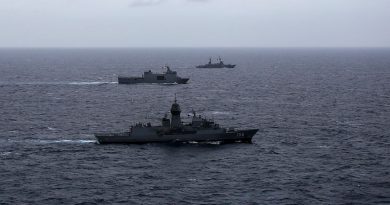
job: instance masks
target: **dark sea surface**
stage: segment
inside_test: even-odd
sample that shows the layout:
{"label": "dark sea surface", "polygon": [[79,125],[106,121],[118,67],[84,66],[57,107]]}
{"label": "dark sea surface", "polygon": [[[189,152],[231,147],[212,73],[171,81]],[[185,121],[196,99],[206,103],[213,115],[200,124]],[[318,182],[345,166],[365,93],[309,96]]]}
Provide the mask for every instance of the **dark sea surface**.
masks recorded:
{"label": "dark sea surface", "polygon": [[[178,49],[0,49],[0,204],[287,204],[390,204],[390,49]],[[138,121],[158,124],[162,116],[169,111],[176,92],[184,120],[189,120],[187,115],[193,109],[226,127],[259,128],[259,132],[254,136],[253,144],[156,144],[134,145],[97,145],[92,133],[110,131],[123,131]],[[161,71],[167,63],[183,77],[191,77],[188,85],[120,85],[116,83],[117,75],[140,75],[146,70]],[[194,69],[195,65],[207,63],[209,56],[223,57],[226,63],[238,64],[235,69]]]}

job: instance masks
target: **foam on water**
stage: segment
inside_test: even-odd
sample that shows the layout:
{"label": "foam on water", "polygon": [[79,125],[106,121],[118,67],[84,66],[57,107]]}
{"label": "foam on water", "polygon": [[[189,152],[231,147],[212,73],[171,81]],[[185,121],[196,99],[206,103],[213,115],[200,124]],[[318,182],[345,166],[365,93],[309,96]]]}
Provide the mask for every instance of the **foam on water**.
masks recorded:
{"label": "foam on water", "polygon": [[0,152],[0,156],[6,156],[11,154],[13,152]]}
{"label": "foam on water", "polygon": [[4,143],[19,144],[27,143],[34,144],[44,144],[63,143],[67,143],[72,144],[70,143],[80,144],[91,143],[95,143],[96,141],[97,140],[81,139],[30,139],[20,140],[16,140],[12,138],[7,138],[9,139],[2,138],[4,139],[0,139],[0,142],[1,140],[4,145]]}
{"label": "foam on water", "polygon": [[117,84],[117,82],[111,81],[86,81],[84,82],[18,82],[14,83],[10,82],[0,82],[0,85],[95,85],[112,84]]}
{"label": "foam on water", "polygon": [[117,82],[70,82],[67,84],[74,85],[93,85],[108,84],[117,84]]}
{"label": "foam on water", "polygon": [[212,111],[211,114],[214,115],[230,115],[231,113],[232,112],[224,111]]}
{"label": "foam on water", "polygon": [[96,143],[96,140],[86,140],[82,139],[72,140],[64,139],[60,139],[58,140],[31,140],[32,142],[39,143],[47,144],[54,143],[72,143],[79,144],[92,143]]}

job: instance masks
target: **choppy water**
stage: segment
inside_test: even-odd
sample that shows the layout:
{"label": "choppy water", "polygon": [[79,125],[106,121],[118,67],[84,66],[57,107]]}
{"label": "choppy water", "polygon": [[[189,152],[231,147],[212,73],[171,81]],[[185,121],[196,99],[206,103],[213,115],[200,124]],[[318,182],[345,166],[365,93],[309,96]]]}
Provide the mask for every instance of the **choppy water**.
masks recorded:
{"label": "choppy water", "polygon": [[[130,204],[365,204],[390,204],[390,49],[384,49],[22,49],[1,49],[0,57],[0,204],[106,204],[119,203]],[[136,121],[159,123],[159,119],[169,110],[175,92],[185,116],[193,109],[206,116],[213,118],[223,126],[261,129],[254,138],[254,144],[206,145],[195,144],[177,145],[152,144],[142,145],[96,145],[92,133],[103,131],[122,131]],[[115,83],[117,74],[139,75],[148,68],[158,72],[164,64],[170,64],[182,77],[191,77],[188,85],[119,85]],[[226,62],[239,64],[236,69],[192,69],[195,65],[207,62],[209,56],[223,56]]]}

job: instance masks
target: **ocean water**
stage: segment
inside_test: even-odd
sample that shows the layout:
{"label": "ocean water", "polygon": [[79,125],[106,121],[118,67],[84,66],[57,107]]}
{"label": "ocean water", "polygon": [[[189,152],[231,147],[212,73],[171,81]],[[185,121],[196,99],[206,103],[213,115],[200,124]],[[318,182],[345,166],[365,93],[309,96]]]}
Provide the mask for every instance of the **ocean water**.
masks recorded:
{"label": "ocean water", "polygon": [[[390,49],[209,49],[158,49],[0,49],[0,204],[390,204]],[[169,111],[176,92],[184,120],[188,120],[187,115],[193,109],[226,127],[259,128],[259,132],[254,136],[253,144],[182,144],[108,145],[97,145],[92,133],[110,131],[122,131],[138,121],[158,124],[161,117]],[[182,76],[191,78],[187,85],[117,85],[116,80],[118,75],[140,75],[146,70],[160,71],[167,63]],[[223,57],[227,63],[237,64],[236,69],[194,69],[195,65],[206,63],[209,56]]]}

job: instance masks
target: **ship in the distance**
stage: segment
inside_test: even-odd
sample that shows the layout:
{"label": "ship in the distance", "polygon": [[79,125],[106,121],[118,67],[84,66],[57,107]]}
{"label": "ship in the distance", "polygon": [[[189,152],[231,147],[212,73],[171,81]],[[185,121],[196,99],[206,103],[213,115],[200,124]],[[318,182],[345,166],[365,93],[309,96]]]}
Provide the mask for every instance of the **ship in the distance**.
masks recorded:
{"label": "ship in the distance", "polygon": [[118,83],[121,84],[129,84],[146,83],[150,83],[175,84],[173,83],[181,84],[185,84],[188,82],[189,78],[183,78],[178,76],[176,71],[172,71],[169,66],[165,66],[166,71],[162,73],[154,73],[150,70],[143,73],[142,77],[132,77],[118,76]]}
{"label": "ship in the distance", "polygon": [[134,144],[153,143],[186,142],[208,142],[233,143],[235,142],[252,143],[252,137],[257,133],[258,129],[244,129],[240,130],[233,128],[223,128],[211,120],[206,119],[197,114],[193,111],[192,121],[189,123],[183,123],[180,116],[181,110],[179,105],[177,102],[175,96],[175,100],[171,107],[171,119],[169,119],[166,114],[162,119],[162,124],[157,126],[152,126],[151,123],[136,123],[135,125],[131,126],[129,130],[125,132],[113,133],[100,133],[94,134],[99,144],[114,143],[130,143]]}
{"label": "ship in the distance", "polygon": [[218,60],[220,62],[216,63],[212,63],[212,58],[209,58],[209,60],[208,64],[207,64],[196,66],[196,68],[233,68],[237,65],[229,64],[224,64],[223,60],[219,57]]}

